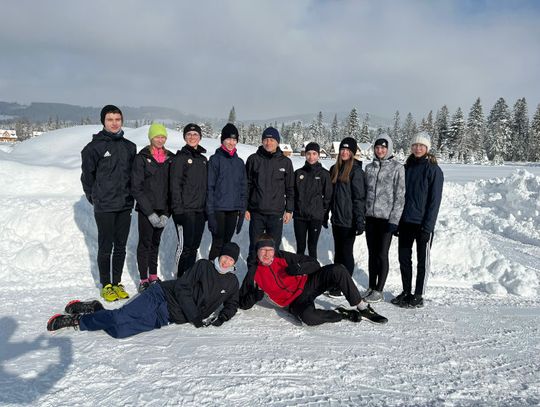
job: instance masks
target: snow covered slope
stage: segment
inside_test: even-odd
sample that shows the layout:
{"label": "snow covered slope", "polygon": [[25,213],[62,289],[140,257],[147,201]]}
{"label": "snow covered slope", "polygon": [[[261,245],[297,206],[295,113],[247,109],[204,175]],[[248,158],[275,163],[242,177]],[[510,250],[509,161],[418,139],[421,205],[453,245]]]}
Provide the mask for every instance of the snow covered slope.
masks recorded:
{"label": "snow covered slope", "polygon": [[[197,329],[191,326],[172,326],[124,340],[115,340],[102,333],[81,333],[68,330],[51,335],[44,328],[49,316],[61,310],[69,299],[97,297],[96,230],[91,207],[85,200],[79,183],[81,150],[99,126],[81,126],[52,132],[0,151],[0,348],[0,404],[65,405],[314,405],[536,405],[540,403],[540,331],[540,186],[539,167],[503,167],[445,166],[446,184],[432,254],[433,272],[428,282],[425,309],[404,311],[384,302],[375,308],[391,320],[385,327],[343,322],[314,328],[294,326],[284,313],[264,303],[239,314],[221,328]],[[164,232],[160,258],[160,275],[165,279],[173,277],[176,236],[170,223]],[[124,277],[128,291],[134,293],[138,281],[135,254],[137,239],[136,217],[133,217]],[[355,244],[357,270],[354,277],[360,287],[367,283],[367,250],[363,235]],[[391,247],[391,270],[387,285],[386,301],[401,290],[396,244]],[[332,262],[333,242],[329,230],[324,230],[319,244],[322,263]],[[147,127],[126,130],[126,136],[141,148],[147,144]],[[181,134],[170,129],[167,147],[176,152],[183,144]],[[295,250],[292,224],[284,227],[284,249]],[[246,228],[235,239],[241,246],[245,258],[249,242]],[[204,138],[202,144],[211,156],[220,142]],[[256,148],[240,145],[239,153],[245,160]],[[210,239],[206,231],[200,252],[208,252]],[[339,303],[321,297],[318,306],[329,307]],[[296,169],[304,163],[300,157],[292,159]],[[241,261],[239,279],[246,271]],[[333,163],[329,160],[322,161],[327,168]]]}

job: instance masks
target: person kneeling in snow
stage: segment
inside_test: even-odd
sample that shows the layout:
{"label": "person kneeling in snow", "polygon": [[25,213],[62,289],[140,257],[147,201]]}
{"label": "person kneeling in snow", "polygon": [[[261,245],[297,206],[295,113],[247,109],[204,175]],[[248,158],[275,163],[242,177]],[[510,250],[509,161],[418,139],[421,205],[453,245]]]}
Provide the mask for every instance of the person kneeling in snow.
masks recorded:
{"label": "person kneeling in snow", "polygon": [[[304,323],[311,326],[318,325],[328,322],[336,322],[346,319],[356,322],[360,321],[362,317],[374,323],[385,323],[389,320],[375,312],[371,306],[364,302],[354,282],[345,267],[339,264],[332,264],[322,267],[315,258],[283,251],[275,252],[275,243],[271,236],[264,234],[258,240],[255,245],[257,257],[257,262],[249,267],[248,272],[243,282],[240,292],[239,306],[243,309],[249,309],[266,294],[272,302],[282,308],[286,308]],[[325,310],[315,308],[314,299],[329,289],[335,287],[340,288],[349,303],[354,309],[339,307],[335,310]]]}
{"label": "person kneeling in snow", "polygon": [[[47,324],[47,330],[52,331],[68,327],[78,328],[83,331],[103,330],[115,338],[123,338],[162,327],[171,323],[180,324],[190,322],[198,328],[211,325],[220,326],[236,314],[238,306],[239,283],[234,273],[240,250],[236,243],[229,242],[223,246],[220,256],[212,262],[202,258],[177,280],[161,281],[154,284],[119,309],[106,310],[98,300],[83,302],[76,300],[68,303],[65,308],[65,314],[57,314],[50,318]],[[223,306],[216,318],[209,318],[222,304]]]}

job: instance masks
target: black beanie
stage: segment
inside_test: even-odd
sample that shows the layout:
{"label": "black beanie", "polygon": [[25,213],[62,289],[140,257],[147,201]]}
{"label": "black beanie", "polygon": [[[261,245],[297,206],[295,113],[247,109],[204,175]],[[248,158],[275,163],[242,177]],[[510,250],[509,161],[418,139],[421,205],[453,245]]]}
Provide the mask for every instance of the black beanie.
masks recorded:
{"label": "black beanie", "polygon": [[353,156],[356,155],[358,149],[356,140],[351,137],[347,137],[342,140],[340,144],[339,149],[346,148],[350,150],[353,154]]}
{"label": "black beanie", "polygon": [[279,132],[276,128],[272,127],[267,127],[263,132],[262,136],[262,140],[266,139],[267,138],[271,138],[275,139],[279,144],[280,142],[280,136]]}
{"label": "black beanie", "polygon": [[100,115],[100,120],[103,125],[104,125],[105,120],[105,116],[109,113],[117,113],[121,115],[122,117],[122,123],[123,121],[123,116],[122,112],[117,106],[111,105],[107,105],[102,108]]}
{"label": "black beanie", "polygon": [[190,131],[194,131],[198,132],[200,137],[202,138],[202,132],[201,127],[194,123],[190,123],[186,125],[183,130],[183,135],[185,139],[186,132],[187,133]]}
{"label": "black beanie", "polygon": [[230,257],[235,260],[235,264],[238,260],[240,250],[239,246],[235,243],[233,242],[229,242],[225,244],[224,245],[221,251],[220,256],[225,255]]}
{"label": "black beanie", "polygon": [[224,140],[228,138],[232,138],[238,141],[239,139],[239,133],[237,128],[234,124],[230,123],[227,123],[223,128],[221,132],[221,142],[223,143]]}
{"label": "black beanie", "polygon": [[383,138],[380,138],[376,140],[374,144],[374,147],[378,146],[382,146],[388,148],[388,142],[387,140]]}
{"label": "black beanie", "polygon": [[320,147],[318,143],[314,142],[311,142],[307,144],[305,148],[305,153],[307,153],[309,151],[316,151],[319,155],[320,153]]}

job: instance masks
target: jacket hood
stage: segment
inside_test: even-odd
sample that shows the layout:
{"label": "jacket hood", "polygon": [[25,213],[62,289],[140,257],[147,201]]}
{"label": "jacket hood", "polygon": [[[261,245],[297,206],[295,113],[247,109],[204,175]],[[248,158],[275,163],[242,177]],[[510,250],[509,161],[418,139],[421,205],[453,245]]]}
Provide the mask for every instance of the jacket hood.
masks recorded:
{"label": "jacket hood", "polygon": [[[386,155],[384,156],[382,160],[387,160],[391,157],[393,156],[393,142],[389,135],[385,133],[383,133],[375,138],[374,143],[373,150],[375,153],[375,143],[376,141],[381,139],[386,140],[388,148],[387,151]],[[375,160],[379,160],[375,154],[374,159]]]}

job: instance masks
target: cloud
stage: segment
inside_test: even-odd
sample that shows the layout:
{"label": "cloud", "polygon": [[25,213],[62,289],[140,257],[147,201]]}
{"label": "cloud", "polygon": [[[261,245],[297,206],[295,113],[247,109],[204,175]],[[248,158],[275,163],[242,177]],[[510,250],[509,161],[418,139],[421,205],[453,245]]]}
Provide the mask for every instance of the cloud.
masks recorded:
{"label": "cloud", "polygon": [[418,118],[446,103],[452,112],[460,105],[466,112],[479,95],[487,111],[500,95],[510,104],[519,97],[526,97],[532,107],[539,103],[540,83],[536,78],[540,65],[540,28],[537,23],[540,12],[534,2],[485,2],[459,1],[438,2],[410,1],[266,1],[233,0],[198,2],[95,1],[90,3],[3,1],[0,52],[5,63],[0,64],[0,76],[10,80],[0,82],[0,99],[19,102],[52,101],[98,106],[109,102],[131,106],[150,105],[167,106],[202,115],[225,117],[233,104],[240,120],[318,111],[349,111],[352,107],[391,117],[394,111],[411,112]]}

